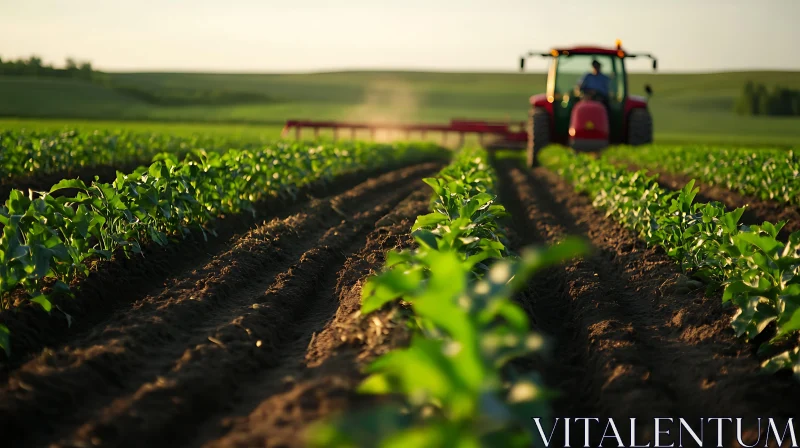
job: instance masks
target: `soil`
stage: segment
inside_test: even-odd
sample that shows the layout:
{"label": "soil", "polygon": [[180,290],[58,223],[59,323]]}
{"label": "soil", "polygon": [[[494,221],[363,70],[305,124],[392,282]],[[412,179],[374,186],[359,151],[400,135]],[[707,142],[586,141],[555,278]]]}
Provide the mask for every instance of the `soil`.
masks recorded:
{"label": "soil", "polygon": [[[690,421],[713,416],[743,417],[747,434],[755,441],[757,437],[756,417],[797,418],[800,384],[787,376],[768,376],[761,373],[755,347],[737,339],[729,324],[734,311],[722,305],[720,296],[692,290],[675,264],[660,250],[647,247],[630,232],[608,219],[555,174],[542,168],[527,172],[512,162],[497,162],[500,185],[500,198],[512,214],[512,239],[517,247],[528,244],[554,243],[569,235],[581,235],[591,243],[591,255],[539,275],[519,298],[529,311],[538,329],[551,337],[554,356],[544,363],[544,373],[549,386],[563,393],[555,405],[556,417],[614,417],[618,424],[634,417],[650,423],[656,417],[682,417]],[[652,440],[653,424],[637,433],[643,441]],[[581,427],[573,436],[573,440],[584,440]],[[605,426],[600,426],[594,434],[597,441]],[[630,434],[630,428],[619,428],[620,434]],[[716,440],[708,430],[707,439]]]}
{"label": "soil", "polygon": [[[356,394],[354,390],[362,378],[363,368],[378,356],[407,343],[409,334],[403,322],[401,311],[393,307],[365,318],[359,314],[363,280],[382,266],[388,251],[408,248],[411,244],[410,229],[416,217],[428,212],[429,192],[419,189],[404,200],[392,211],[379,220],[367,236],[365,245],[346,260],[335,276],[331,276],[323,289],[328,305],[324,313],[318,313],[306,322],[314,331],[306,330],[298,343],[283,354],[280,364],[247,390],[251,396],[237,405],[221,422],[228,433],[206,444],[213,447],[286,446],[302,445],[302,434],[311,422],[330,414],[356,410],[375,404],[377,400]],[[324,319],[332,315],[327,324]],[[279,383],[275,378],[285,378]]]}
{"label": "soil", "polygon": [[[411,246],[410,228],[417,216],[426,213],[431,191],[420,181],[442,167],[429,163],[337,182],[336,187],[291,204],[279,204],[256,220],[230,221],[226,235],[209,243],[189,242],[187,249],[105,269],[86,280],[75,303],[91,303],[73,324],[49,335],[27,332],[27,353],[6,362],[0,389],[0,431],[4,446],[303,447],[305,431],[319,419],[373,405],[380,399],[354,393],[371,360],[408,342],[404,308],[397,304],[367,317],[359,313],[364,280],[382,267],[387,251]],[[736,339],[729,325],[733,310],[723,307],[719,296],[695,290],[665,253],[647,246],[591,206],[591,202],[546,169],[524,170],[511,161],[496,161],[500,200],[513,215],[506,224],[512,250],[531,244],[552,244],[569,235],[583,235],[594,249],[589,256],[540,272],[516,299],[530,315],[534,328],[546,335],[552,354],[519,360],[518,365],[542,372],[547,387],[561,393],[553,404],[555,417],[615,418],[621,434],[631,434],[625,424],[632,417],[646,422],[637,428],[638,441],[651,441],[654,417],[682,417],[691,423],[701,417],[743,417],[747,435],[756,438],[755,417],[797,418],[800,385],[788,375],[762,375],[755,346]],[[583,428],[573,427],[572,446],[583,445]],[[592,427],[591,437],[597,442],[605,426]],[[713,440],[714,427],[706,424],[706,438]]]}
{"label": "soil", "polygon": [[[420,179],[436,173],[442,165],[429,163],[401,169],[367,180],[342,193],[309,202],[287,216],[274,218],[232,238],[212,256],[196,258],[175,274],[151,285],[150,291],[116,309],[103,321],[59,346],[42,350],[38,355],[10,371],[0,391],[0,431],[7,446],[144,446],[172,446],[189,443],[203,433],[216,436],[225,431],[208,430],[224,420],[233,425],[231,435],[217,443],[227,444],[285,427],[288,418],[297,429],[309,423],[302,412],[321,416],[331,409],[339,409],[359,378],[360,365],[392,347],[401,332],[388,332],[392,322],[387,316],[362,322],[352,315],[360,305],[360,280],[382,265],[384,251],[407,242],[412,220],[426,209],[429,194]],[[296,407],[296,411],[271,420],[257,417],[262,406]],[[275,440],[298,440],[294,429],[276,433]],[[330,407],[315,398],[318,408],[307,410],[310,398],[328,394]],[[283,377],[295,371],[298,381],[287,383]],[[385,322],[378,331],[370,327]],[[246,419],[251,407],[255,417]]]}

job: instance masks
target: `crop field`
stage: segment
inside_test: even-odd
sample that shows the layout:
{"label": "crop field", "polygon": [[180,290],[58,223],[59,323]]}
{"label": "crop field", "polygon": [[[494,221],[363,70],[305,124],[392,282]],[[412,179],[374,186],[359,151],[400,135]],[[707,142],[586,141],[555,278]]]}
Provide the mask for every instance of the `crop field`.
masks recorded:
{"label": "crop field", "polygon": [[[0,129],[0,431],[4,446],[377,446],[530,446],[539,436],[531,417],[602,416],[621,422],[679,415],[687,420],[728,415],[743,418],[745,442],[758,435],[757,417],[796,418],[800,393],[800,159],[787,148],[691,143],[612,147],[600,155],[581,154],[557,145],[543,149],[540,168],[526,168],[523,153],[468,146],[456,151],[428,142],[289,141],[256,127],[130,126],[7,121]],[[603,425],[590,429],[591,440],[601,440]],[[655,429],[647,425],[639,436],[648,441]]]}

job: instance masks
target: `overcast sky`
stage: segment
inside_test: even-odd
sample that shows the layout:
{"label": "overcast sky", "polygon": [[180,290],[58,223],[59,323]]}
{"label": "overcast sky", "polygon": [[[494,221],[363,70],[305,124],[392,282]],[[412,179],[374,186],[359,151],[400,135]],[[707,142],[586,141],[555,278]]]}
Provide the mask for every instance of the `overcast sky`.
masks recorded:
{"label": "overcast sky", "polygon": [[[610,45],[619,37],[629,51],[651,51],[658,56],[661,71],[707,71],[737,69],[800,69],[800,0],[401,0],[0,0],[0,56],[4,59],[38,55],[60,65],[67,56],[91,60],[97,68],[107,70],[164,71],[287,72],[350,69],[395,69],[513,71],[522,52],[583,43]],[[644,61],[634,68],[646,68]]]}

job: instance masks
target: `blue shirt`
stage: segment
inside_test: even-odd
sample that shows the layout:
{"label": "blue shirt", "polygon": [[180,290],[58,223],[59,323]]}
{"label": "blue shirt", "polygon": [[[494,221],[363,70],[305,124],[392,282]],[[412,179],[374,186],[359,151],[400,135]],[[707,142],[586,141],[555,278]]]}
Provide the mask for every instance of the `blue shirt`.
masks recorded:
{"label": "blue shirt", "polygon": [[592,73],[588,73],[580,79],[579,84],[581,90],[594,90],[607,97],[609,96],[610,79],[605,75],[601,73],[596,74]]}

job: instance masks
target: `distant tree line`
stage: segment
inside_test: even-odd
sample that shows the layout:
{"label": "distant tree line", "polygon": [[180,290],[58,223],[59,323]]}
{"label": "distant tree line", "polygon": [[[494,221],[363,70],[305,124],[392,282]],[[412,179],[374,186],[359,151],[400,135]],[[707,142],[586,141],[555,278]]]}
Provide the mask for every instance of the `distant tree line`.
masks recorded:
{"label": "distant tree line", "polygon": [[50,64],[46,64],[39,56],[32,56],[27,59],[7,60],[0,59],[0,76],[54,77],[55,78],[62,78],[83,79],[89,81],[96,81],[104,79],[103,74],[93,69],[91,62],[85,61],[78,61],[72,58],[67,58],[63,68],[58,68]]}
{"label": "distant tree line", "polygon": [[736,114],[745,115],[788,116],[800,116],[800,90],[793,90],[779,86],[775,86],[769,89],[763,84],[758,84],[748,81],[745,85],[735,107]]}
{"label": "distant tree line", "polygon": [[151,104],[163,106],[218,105],[254,104],[272,102],[271,98],[261,93],[222,89],[203,89],[166,86],[146,87],[130,84],[123,85],[113,81],[112,77],[106,73],[95,70],[90,62],[67,58],[63,68],[58,68],[46,63],[38,56],[32,56],[27,59],[7,60],[0,59],[0,76],[43,77],[84,80],[90,82],[96,83],[115,90],[124,95],[132,97]]}

